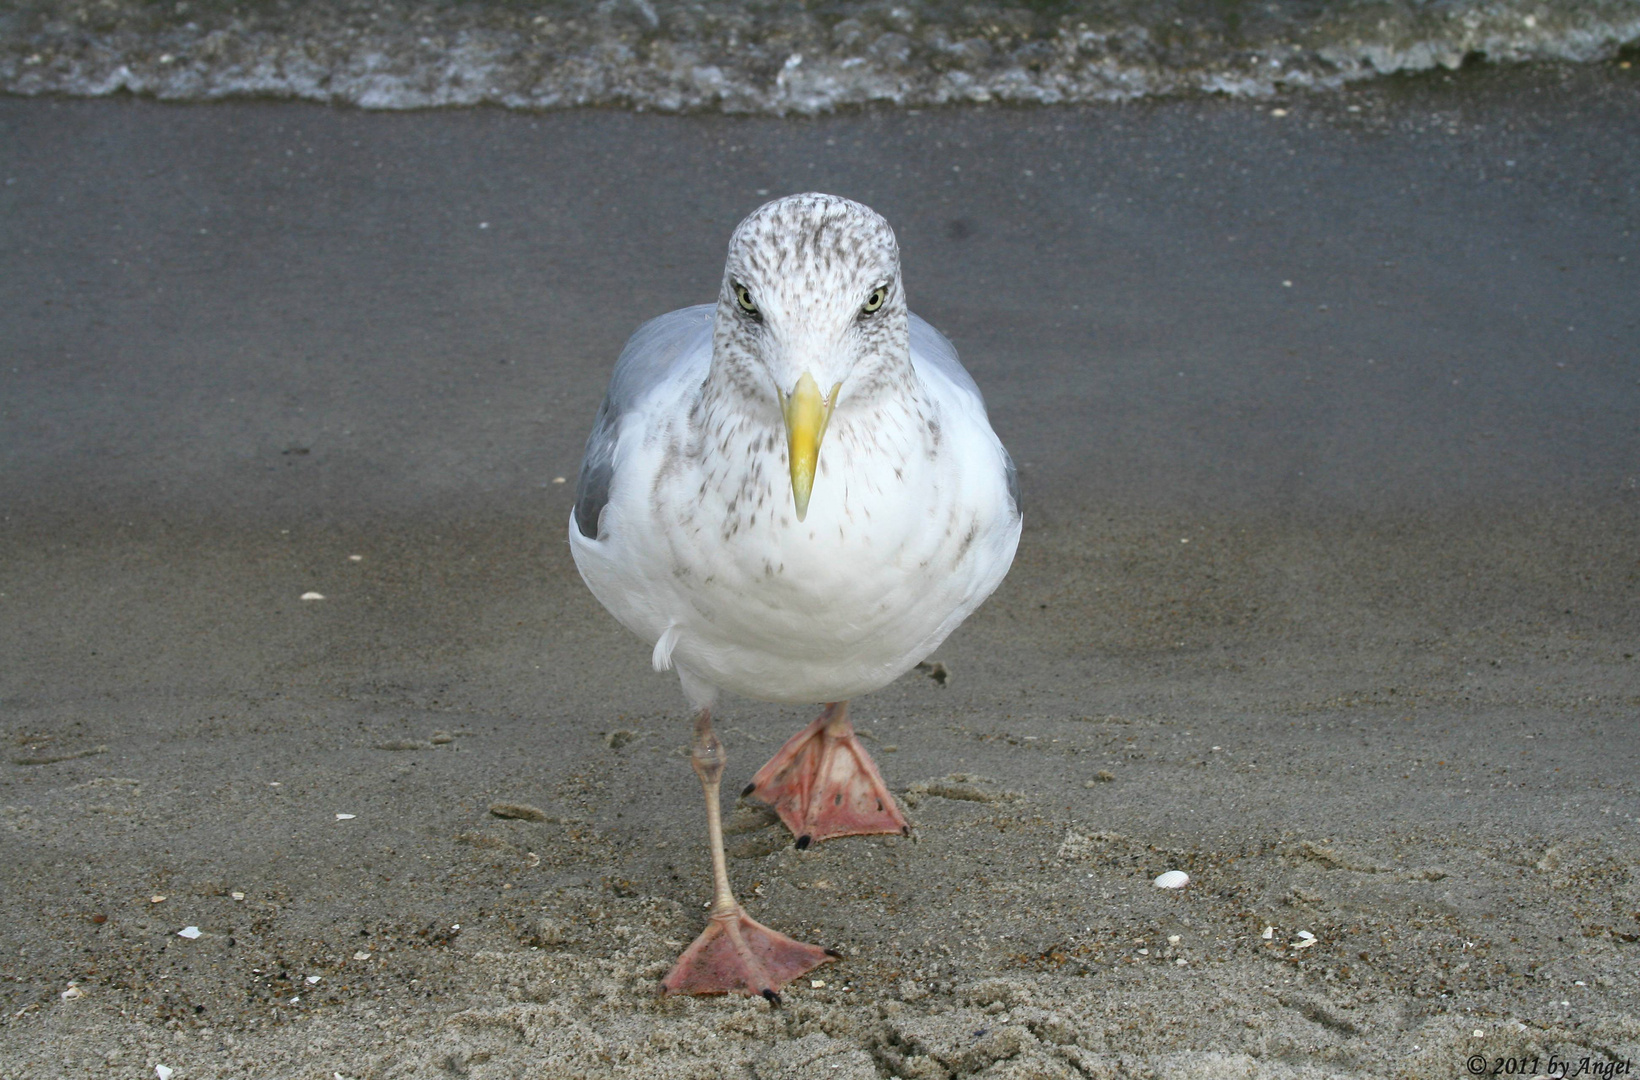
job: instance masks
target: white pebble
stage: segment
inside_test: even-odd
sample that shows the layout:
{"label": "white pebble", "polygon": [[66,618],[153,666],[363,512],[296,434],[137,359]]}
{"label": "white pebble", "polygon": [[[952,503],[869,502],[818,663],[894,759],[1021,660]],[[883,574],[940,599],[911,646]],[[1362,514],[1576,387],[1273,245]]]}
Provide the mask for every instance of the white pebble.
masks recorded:
{"label": "white pebble", "polygon": [[306,977],[306,982],[310,985],[315,985],[321,981],[321,976],[315,975],[310,975]]}
{"label": "white pebble", "polygon": [[1167,889],[1182,889],[1191,881],[1187,873],[1177,870],[1170,870],[1158,876],[1153,883],[1156,887]]}
{"label": "white pebble", "polygon": [[335,813],[335,819],[339,821],[350,820],[355,819],[356,815],[348,813]]}
{"label": "white pebble", "polygon": [[321,601],[325,599],[324,595],[315,591],[310,591],[303,594],[300,598],[303,601]]}
{"label": "white pebble", "polygon": [[84,993],[76,984],[71,982],[64,991],[60,993],[61,999],[66,1001],[70,1000],[74,1000],[84,996]]}
{"label": "white pebble", "polygon": [[371,955],[368,951],[359,950],[354,953],[352,959],[356,961],[367,961]]}
{"label": "white pebble", "polygon": [[174,1069],[162,1064],[155,1065],[155,1074],[159,1080],[170,1080],[173,1074]]}
{"label": "white pebble", "polygon": [[236,891],[230,894],[232,899],[237,902],[243,902],[245,899],[245,893]]}
{"label": "white pebble", "polygon": [[196,926],[189,925],[185,927],[177,932],[179,937],[180,936],[190,940],[196,939],[201,936],[201,930]]}
{"label": "white pebble", "polygon": [[1274,935],[1274,926],[1266,926],[1260,935],[1263,940],[1272,940]]}

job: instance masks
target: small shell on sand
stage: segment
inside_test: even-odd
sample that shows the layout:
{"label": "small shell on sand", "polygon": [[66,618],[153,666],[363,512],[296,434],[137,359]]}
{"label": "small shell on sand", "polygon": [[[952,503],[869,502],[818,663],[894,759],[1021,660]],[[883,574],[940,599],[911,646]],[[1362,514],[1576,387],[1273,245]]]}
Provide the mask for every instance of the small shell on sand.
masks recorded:
{"label": "small shell on sand", "polygon": [[1153,883],[1156,887],[1167,889],[1181,889],[1189,883],[1189,876],[1185,872],[1177,870],[1170,870],[1158,876]]}
{"label": "small shell on sand", "polygon": [[303,594],[300,599],[304,601],[317,601],[326,599],[324,595],[315,591],[310,591]]}

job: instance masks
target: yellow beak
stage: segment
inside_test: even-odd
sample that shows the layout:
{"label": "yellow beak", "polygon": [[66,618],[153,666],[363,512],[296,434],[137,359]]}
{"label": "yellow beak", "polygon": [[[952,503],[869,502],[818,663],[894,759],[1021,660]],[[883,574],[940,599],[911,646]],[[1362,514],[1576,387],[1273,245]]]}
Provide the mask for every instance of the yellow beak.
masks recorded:
{"label": "yellow beak", "polygon": [[798,520],[804,520],[809,502],[821,443],[841,385],[836,383],[828,397],[822,398],[817,384],[811,374],[805,372],[789,395],[777,387],[788,439],[788,453],[795,506]]}

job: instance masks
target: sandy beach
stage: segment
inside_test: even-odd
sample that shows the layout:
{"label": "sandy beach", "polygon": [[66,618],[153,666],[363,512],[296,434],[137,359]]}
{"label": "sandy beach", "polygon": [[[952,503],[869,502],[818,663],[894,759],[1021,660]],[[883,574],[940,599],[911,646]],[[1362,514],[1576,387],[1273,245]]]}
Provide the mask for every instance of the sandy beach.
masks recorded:
{"label": "sandy beach", "polygon": [[[483,109],[381,114],[294,104],[0,99],[0,994],[0,1077],[289,1078],[533,1077],[1441,1078],[1640,1066],[1640,70],[1476,67],[1272,102],[1190,99],[1071,109],[869,110],[807,120]],[[753,917],[844,954],[788,990],[783,1001],[659,998],[657,981],[702,924],[711,883],[682,695],[579,581],[563,538],[580,451],[620,344],[644,318],[713,297],[730,229],[767,196],[821,189],[868,202],[897,228],[910,306],[953,338],[1021,469],[1026,532],[1005,585],[937,654],[945,682],[916,673],[854,705],[854,717],[916,828],[912,838],[847,838],[801,851],[756,807],[727,807],[731,874]],[[731,699],[719,720],[735,791],[811,712]],[[1179,892],[1150,884],[1172,868],[1192,878]]]}

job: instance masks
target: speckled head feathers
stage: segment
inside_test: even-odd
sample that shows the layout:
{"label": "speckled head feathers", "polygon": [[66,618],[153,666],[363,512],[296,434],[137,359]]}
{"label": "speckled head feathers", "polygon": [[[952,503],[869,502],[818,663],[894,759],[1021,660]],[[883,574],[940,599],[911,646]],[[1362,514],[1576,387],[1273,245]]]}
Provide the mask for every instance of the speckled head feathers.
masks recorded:
{"label": "speckled head feathers", "polygon": [[773,401],[776,385],[787,392],[806,371],[823,387],[843,383],[845,400],[880,387],[886,374],[909,371],[908,316],[901,283],[898,245],[888,222],[867,206],[836,196],[808,192],[770,201],[743,220],[731,237],[719,300],[714,341],[714,364],[748,396]]}
{"label": "speckled head feathers", "polygon": [[889,222],[867,206],[844,198],[820,193],[806,193],[777,199],[761,206],[739,224],[731,237],[724,285],[736,277],[759,279],[767,283],[779,280],[797,286],[805,296],[815,297],[852,278],[877,276],[885,284],[899,274],[899,249]]}

